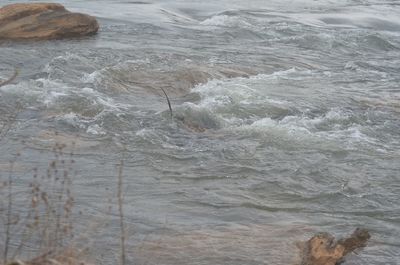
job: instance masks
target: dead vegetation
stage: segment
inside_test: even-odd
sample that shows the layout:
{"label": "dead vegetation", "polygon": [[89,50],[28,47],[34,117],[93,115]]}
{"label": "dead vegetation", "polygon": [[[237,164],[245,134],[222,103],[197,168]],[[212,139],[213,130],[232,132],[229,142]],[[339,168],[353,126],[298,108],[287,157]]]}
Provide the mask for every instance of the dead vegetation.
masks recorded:
{"label": "dead vegetation", "polygon": [[[19,152],[10,163],[10,169],[7,178],[1,181],[0,192],[1,197],[0,208],[1,220],[5,236],[2,254],[2,264],[81,264],[73,262],[65,262],[69,260],[77,260],[80,252],[69,250],[73,237],[73,213],[74,199],[71,188],[73,176],[71,174],[74,162],[73,157],[73,150],[66,156],[65,145],[56,144],[53,149],[54,157],[49,163],[45,172],[40,172],[37,168],[33,168],[32,177],[26,191],[15,191],[15,176],[13,168],[20,156]],[[25,257],[25,252],[32,252],[26,249],[35,249],[34,259],[26,257],[27,262],[18,261],[17,258]]]}
{"label": "dead vegetation", "polygon": [[119,166],[118,175],[118,207],[120,226],[121,234],[120,232],[121,250],[121,258],[120,262],[121,265],[125,265],[126,263],[126,249],[125,245],[126,235],[124,219],[123,203],[123,168],[124,164],[123,160],[122,160]]}
{"label": "dead vegetation", "polygon": [[[65,144],[55,143],[52,152],[54,156],[50,161],[44,173],[37,168],[32,169],[32,177],[26,189],[22,191],[19,183],[17,193],[16,176],[14,169],[22,154],[17,153],[11,161],[7,177],[0,171],[0,232],[4,232],[4,241],[0,243],[0,264],[7,265],[84,265],[95,264],[87,261],[90,250],[86,245],[82,246],[80,240],[86,236],[81,234],[75,236],[74,224],[77,218],[82,218],[82,213],[74,211],[75,200],[72,190],[73,179],[76,175],[74,155],[75,144],[74,141],[70,147]],[[126,265],[127,253],[125,243],[127,237],[126,233],[123,206],[123,171],[124,163],[122,159],[118,166],[117,179],[117,197],[118,215],[121,233],[119,234],[121,255],[119,260],[114,264]],[[21,213],[21,209],[27,211]]]}
{"label": "dead vegetation", "polygon": [[[3,103],[0,107],[0,111],[2,114],[0,117],[0,142],[3,140],[10,130],[16,119],[20,106],[16,105],[13,112],[8,109],[13,109],[8,106],[4,104]],[[11,77],[6,80],[0,80],[0,87],[11,83],[15,80],[19,73],[18,69],[14,69],[14,73]]]}
{"label": "dead vegetation", "polygon": [[[26,197],[23,201],[15,191],[14,166],[20,158],[20,154],[16,154],[10,165],[9,174],[4,177],[1,173],[0,190],[0,228],[4,233],[4,241],[0,245],[0,264],[9,265],[84,265],[95,264],[87,262],[90,250],[86,247],[76,245],[77,239],[74,234],[74,209],[75,201],[72,190],[72,184],[75,176],[74,169],[74,145],[69,150],[65,144],[55,144],[52,151],[54,156],[44,173],[35,168],[32,172],[32,178],[27,189],[24,193]],[[326,232],[316,235],[306,242],[302,251],[302,260],[301,265],[336,265],[342,263],[346,255],[366,245],[370,237],[369,231],[363,229],[356,229],[352,235],[346,238],[335,241],[334,237]],[[120,230],[120,256],[116,264],[126,265],[128,261],[126,245],[127,235],[124,218],[123,175],[124,164],[123,159],[118,166],[117,179],[117,197],[118,215]],[[192,255],[197,255],[201,250],[196,242]],[[190,255],[190,248],[185,244],[182,252]],[[261,236],[257,244],[267,239]],[[175,251],[177,245],[167,244],[172,246]],[[36,252],[29,251],[34,247]],[[22,213],[21,209],[28,209]],[[244,248],[249,247],[247,243]]]}
{"label": "dead vegetation", "polygon": [[85,259],[86,253],[83,251],[76,251],[76,250],[68,248],[59,253],[48,252],[41,255],[30,260],[26,261],[18,260],[18,259],[8,263],[7,265],[91,265],[91,263],[86,262]]}
{"label": "dead vegetation", "polygon": [[0,80],[0,87],[9,84],[15,80],[19,73],[18,69],[15,69],[13,75],[9,78],[5,80]]}

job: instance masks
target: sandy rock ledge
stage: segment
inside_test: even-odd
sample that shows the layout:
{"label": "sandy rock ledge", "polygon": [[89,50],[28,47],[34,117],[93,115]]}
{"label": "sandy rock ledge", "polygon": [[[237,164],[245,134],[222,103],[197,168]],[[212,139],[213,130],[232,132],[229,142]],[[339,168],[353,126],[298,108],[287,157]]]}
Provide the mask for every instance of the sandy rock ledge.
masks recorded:
{"label": "sandy rock ledge", "polygon": [[47,3],[24,3],[20,4],[11,4],[0,8],[0,40],[42,40],[57,39],[72,38],[90,35],[97,33],[99,26],[97,20],[93,17],[88,15],[77,13],[73,13],[67,10],[61,4]]}

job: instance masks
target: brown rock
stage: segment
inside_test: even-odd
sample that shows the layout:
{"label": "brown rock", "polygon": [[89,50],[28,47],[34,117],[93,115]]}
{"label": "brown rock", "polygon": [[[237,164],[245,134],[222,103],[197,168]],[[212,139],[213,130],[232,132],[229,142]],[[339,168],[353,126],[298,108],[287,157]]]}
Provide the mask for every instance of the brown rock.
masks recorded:
{"label": "brown rock", "polygon": [[26,40],[31,39],[38,40],[59,39],[84,36],[94,34],[98,31],[99,25],[96,19],[88,15],[77,13],[72,13],[67,10],[60,4],[42,3],[12,4],[0,8],[0,39],[17,40]]}
{"label": "brown rock", "polygon": [[364,229],[356,229],[350,237],[335,242],[335,238],[331,235],[327,233],[323,233],[316,235],[306,242],[303,253],[303,259],[301,265],[335,265],[339,264],[343,261],[345,256],[350,253],[357,249],[365,246],[370,237],[370,235],[368,231]]}

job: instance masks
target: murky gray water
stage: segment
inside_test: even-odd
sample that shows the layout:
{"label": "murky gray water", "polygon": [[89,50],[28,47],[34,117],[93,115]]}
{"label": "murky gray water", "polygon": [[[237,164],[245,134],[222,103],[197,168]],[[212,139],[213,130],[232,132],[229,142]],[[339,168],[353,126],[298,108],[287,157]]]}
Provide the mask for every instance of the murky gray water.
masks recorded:
{"label": "murky gray water", "polygon": [[[33,167],[44,173],[52,156],[51,148],[55,142],[69,143],[76,142],[74,192],[77,210],[84,212],[77,229],[83,229],[90,223],[100,223],[103,229],[88,233],[99,264],[113,264],[118,253],[118,218],[107,214],[110,199],[115,200],[117,165],[122,158],[125,162],[124,183],[126,220],[129,232],[128,246],[131,264],[293,264],[297,250],[294,242],[308,238],[318,230],[344,235],[360,225],[370,230],[373,237],[368,247],[357,256],[351,256],[345,264],[400,264],[400,87],[400,5],[396,0],[282,1],[184,1],[180,0],[154,1],[58,1],[71,10],[89,13],[98,17],[101,27],[99,35],[79,40],[0,44],[0,77],[9,76],[13,66],[19,67],[22,73],[15,83],[0,88],[0,121],[2,126],[17,117],[1,140],[0,167],[2,177],[7,176],[8,162],[16,152],[21,152],[16,169],[16,184],[22,187],[31,179]],[[170,118],[167,104],[160,88],[165,89],[171,98],[174,116]],[[17,2],[0,0],[0,5]]]}

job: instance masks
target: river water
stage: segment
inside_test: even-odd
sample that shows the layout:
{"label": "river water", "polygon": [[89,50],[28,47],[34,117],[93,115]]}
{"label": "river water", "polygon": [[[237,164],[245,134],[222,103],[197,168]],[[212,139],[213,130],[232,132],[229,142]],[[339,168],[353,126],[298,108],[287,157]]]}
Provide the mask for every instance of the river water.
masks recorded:
{"label": "river water", "polygon": [[[93,256],[99,264],[114,264],[119,252],[119,225],[116,213],[109,215],[108,206],[116,201],[117,165],[123,160],[125,215],[129,264],[295,264],[297,251],[296,242],[305,240],[320,230],[343,236],[360,226],[370,230],[372,238],[367,248],[348,258],[346,264],[400,264],[400,3],[396,0],[277,0],[263,1],[211,0],[97,1],[67,0],[58,1],[71,10],[92,14],[98,18],[101,28],[98,35],[77,40],[0,44],[0,77],[5,78],[12,74],[12,67],[20,68],[20,75],[14,83],[0,88],[0,121],[2,127],[0,162],[1,177],[8,176],[9,161],[20,151],[14,170],[16,186],[22,188],[32,177],[33,167],[45,175],[55,142],[74,144],[75,173],[73,191],[76,201],[75,209],[84,215],[77,221],[79,233],[94,223],[103,228],[87,232]],[[172,119],[161,87],[170,96],[173,112]],[[0,0],[0,5],[19,2]]]}

